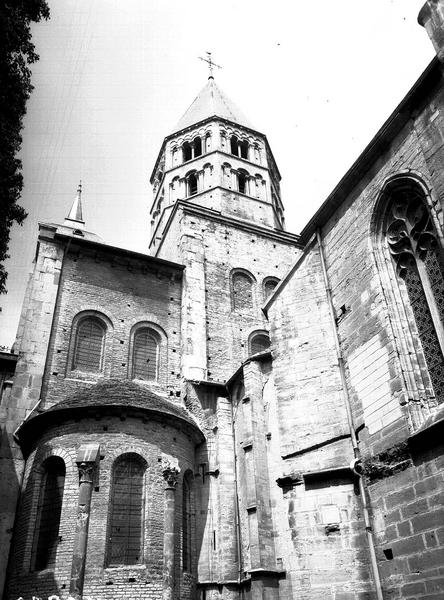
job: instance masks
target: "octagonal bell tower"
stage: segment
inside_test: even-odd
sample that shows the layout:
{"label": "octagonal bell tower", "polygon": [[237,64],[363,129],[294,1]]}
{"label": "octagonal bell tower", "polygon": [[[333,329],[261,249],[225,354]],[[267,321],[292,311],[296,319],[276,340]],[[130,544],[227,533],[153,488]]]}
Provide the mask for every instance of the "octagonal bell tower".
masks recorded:
{"label": "octagonal bell tower", "polygon": [[[186,380],[224,383],[250,353],[250,341],[254,335],[266,331],[267,324],[261,309],[266,297],[267,282],[277,283],[291,266],[297,253],[297,237],[284,231],[283,207],[280,196],[280,175],[266,137],[252,126],[244,115],[223,93],[210,75],[207,83],[163,143],[151,177],[155,197],[150,211],[152,228],[149,252],[155,256],[185,265],[182,296],[181,339],[181,376]],[[239,276],[247,288],[245,302],[237,299]]]}
{"label": "octagonal bell tower", "polygon": [[150,213],[151,221],[150,251],[156,255],[162,242],[165,228],[173,208],[180,199],[244,221],[279,230],[284,230],[283,208],[280,196],[280,175],[265,135],[255,130],[248,120],[215,83],[214,78],[210,76],[207,83],[179,121],[171,134],[165,138],[151,177],[154,197]]}

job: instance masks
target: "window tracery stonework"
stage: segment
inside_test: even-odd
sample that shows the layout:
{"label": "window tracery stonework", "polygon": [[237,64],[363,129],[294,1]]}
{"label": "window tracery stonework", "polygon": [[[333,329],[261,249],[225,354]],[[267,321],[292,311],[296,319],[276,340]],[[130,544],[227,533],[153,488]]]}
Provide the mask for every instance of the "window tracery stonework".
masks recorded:
{"label": "window tracery stonework", "polygon": [[404,278],[407,270],[416,262],[416,257],[425,260],[428,251],[437,248],[437,241],[429,213],[423,203],[419,193],[415,191],[406,190],[397,193],[392,204],[387,230],[387,239],[390,251],[395,261],[398,274]]}
{"label": "window tracery stonework", "polygon": [[443,358],[444,340],[444,288],[443,269],[439,245],[430,214],[425,204],[419,189],[410,187],[394,190],[387,222],[386,235],[388,247],[395,265],[397,275],[404,281],[417,328],[434,393],[438,402],[444,402],[444,362]]}

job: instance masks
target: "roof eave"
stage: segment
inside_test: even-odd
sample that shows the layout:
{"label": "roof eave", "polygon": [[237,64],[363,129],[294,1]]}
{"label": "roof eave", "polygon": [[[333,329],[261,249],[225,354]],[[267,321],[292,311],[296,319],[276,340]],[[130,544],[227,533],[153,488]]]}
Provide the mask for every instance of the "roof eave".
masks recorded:
{"label": "roof eave", "polygon": [[430,63],[406,95],[343,177],[301,232],[301,241],[307,243],[316,230],[324,225],[334,212],[348,196],[357,184],[386,149],[393,139],[402,129],[411,117],[415,110],[424,98],[425,94],[436,87],[440,82],[442,75],[440,62],[436,56]]}
{"label": "roof eave", "polygon": [[[74,243],[112,253],[125,255],[136,259],[143,260],[157,264],[157,265],[167,267],[175,270],[182,271],[186,268],[184,265],[149,255],[137,252],[127,249],[109,245],[104,243],[79,238],[60,233],[55,233],[53,239],[63,241],[71,240],[71,244]],[[48,227],[56,231],[57,227],[50,226]],[[41,225],[45,226],[47,225],[43,224]]]}
{"label": "roof eave", "polygon": [[203,125],[209,122],[217,120],[244,129],[249,132],[263,137],[267,145],[267,147],[273,159],[277,171],[280,177],[281,177],[278,169],[266,135],[259,131],[250,127],[217,115],[212,115],[195,123],[170,134],[165,137],[160,148],[155,164],[150,176],[150,183],[153,184],[154,177],[162,154],[168,141],[176,137]]}
{"label": "roof eave", "polygon": [[153,419],[172,424],[176,424],[193,438],[195,443],[200,443],[206,438],[196,422],[183,416],[148,406],[134,406],[122,403],[123,404],[96,404],[77,406],[64,406],[59,409],[55,406],[51,409],[39,413],[22,423],[16,431],[16,438],[22,448],[26,452],[32,447],[32,443],[41,435],[43,429],[70,419],[76,420],[83,415],[98,417],[105,414],[115,414],[131,416],[145,415]]}

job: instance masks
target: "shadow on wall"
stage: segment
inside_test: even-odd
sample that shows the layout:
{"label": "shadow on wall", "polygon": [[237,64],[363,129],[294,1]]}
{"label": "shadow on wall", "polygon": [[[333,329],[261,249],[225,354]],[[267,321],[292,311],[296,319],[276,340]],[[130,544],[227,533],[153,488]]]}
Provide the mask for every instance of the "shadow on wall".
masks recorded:
{"label": "shadow on wall", "polygon": [[[56,470],[49,474],[44,475],[42,468],[32,468],[20,495],[18,506],[16,524],[12,541],[4,600],[29,600],[34,597],[44,600],[67,592],[68,587],[66,582],[61,587],[57,584],[53,567],[61,538],[59,534],[59,520],[57,503],[61,509],[63,498],[63,488],[59,485],[64,483],[64,465],[62,474],[56,462]],[[52,495],[53,506],[47,512],[46,518],[47,524],[43,523],[44,518],[43,514],[44,510],[39,509],[45,491],[47,496]],[[48,544],[48,536],[54,539],[54,544]],[[43,448],[43,454],[48,449]],[[56,529],[54,534],[54,522]]]}
{"label": "shadow on wall", "polygon": [[8,554],[7,549],[9,549],[14,525],[15,513],[20,484],[14,464],[14,453],[10,441],[10,436],[6,430],[6,427],[2,423],[0,435],[0,479],[1,483],[0,502],[0,546],[3,550],[0,562],[0,597],[4,585],[7,568]]}
{"label": "shadow on wall", "polygon": [[[193,571],[196,575],[196,584],[199,580],[212,581],[213,563],[215,559],[215,542],[218,535],[218,523],[212,519],[217,515],[213,513],[218,497],[217,489],[219,484],[218,473],[214,472],[214,460],[216,449],[216,435],[214,431],[219,395],[225,395],[225,390],[216,390],[208,386],[188,384],[185,403],[187,408],[197,419],[205,436],[205,442],[196,448],[195,458],[196,470],[194,478],[194,516]],[[190,598],[196,597],[196,590]],[[181,597],[185,590],[181,589]],[[182,581],[185,585],[185,576]]]}

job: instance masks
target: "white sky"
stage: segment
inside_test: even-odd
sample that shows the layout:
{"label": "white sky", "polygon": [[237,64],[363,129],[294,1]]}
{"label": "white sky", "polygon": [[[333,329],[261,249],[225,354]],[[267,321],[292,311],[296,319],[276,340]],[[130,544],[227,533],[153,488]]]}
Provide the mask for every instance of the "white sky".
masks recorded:
{"label": "white sky", "polygon": [[8,295],[0,298],[0,345],[13,343],[27,277],[31,268],[37,233],[37,221],[63,222],[81,177],[86,225],[109,243],[143,252],[147,250],[151,193],[148,179],[163,138],[168,133],[207,81],[206,65],[196,58],[212,50],[214,61],[224,67],[215,73],[217,83],[241,109],[257,129],[267,135],[282,176],[282,189],[288,231],[299,232],[432,59],[434,51],[425,31],[415,20],[424,0],[319,0],[312,2],[297,0],[228,0],[220,2],[205,0],[50,0],[51,20],[34,26],[34,40],[41,59],[33,68],[34,91],[28,105],[23,135],[23,172],[25,181],[22,202],[29,214],[24,226],[14,228],[10,250]]}

